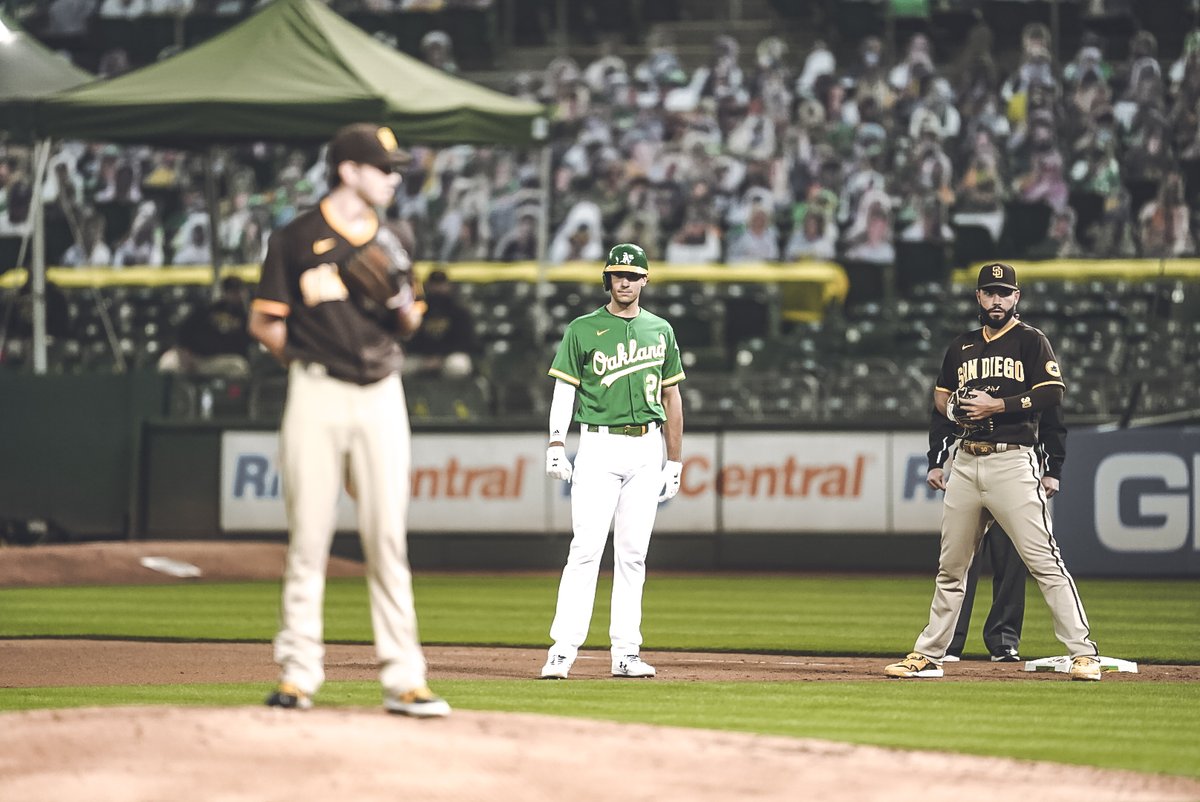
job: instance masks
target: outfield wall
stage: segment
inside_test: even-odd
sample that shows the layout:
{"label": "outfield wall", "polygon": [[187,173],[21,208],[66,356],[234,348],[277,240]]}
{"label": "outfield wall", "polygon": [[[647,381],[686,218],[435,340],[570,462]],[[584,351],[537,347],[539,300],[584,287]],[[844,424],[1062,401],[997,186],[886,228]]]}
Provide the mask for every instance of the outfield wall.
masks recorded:
{"label": "outfield wall", "polygon": [[[50,520],[52,533],[68,540],[127,538],[284,538],[275,432],[229,422],[182,423],[165,419],[160,378],[50,376],[32,384],[0,374],[0,448],[0,521]],[[940,496],[924,487],[924,432],[764,431],[691,428],[685,439],[685,465],[681,495],[661,507],[652,561],[660,568],[932,570],[937,560]],[[448,568],[544,568],[561,566],[570,536],[567,486],[545,479],[543,431],[421,430],[415,434],[410,545],[414,566]],[[1071,570],[1080,575],[1200,575],[1200,428],[1169,427],[1118,432],[1072,431],[1061,493],[1055,502],[1056,535]],[[354,527],[353,505],[344,498],[338,520],[347,533]],[[353,536],[338,538],[344,553],[355,549]]]}
{"label": "outfield wall", "polygon": [[[912,432],[707,432],[687,434],[681,492],[677,498],[660,506],[656,532],[663,535],[746,532],[796,534],[857,532],[892,535],[931,533],[940,527],[940,497],[924,486],[926,435]],[[484,433],[416,433],[413,439],[410,527],[413,532],[455,534],[556,533],[570,531],[569,486],[544,475],[544,437],[541,432]],[[221,463],[220,526],[225,533],[273,532],[286,528],[278,469],[278,439],[275,432],[227,431],[222,434]],[[351,531],[355,525],[353,501],[343,492],[339,505],[338,528]],[[568,440],[568,454],[573,458],[577,437]]]}
{"label": "outfield wall", "polygon": [[[923,432],[707,431],[687,435],[681,494],[659,508],[657,548],[675,555],[667,563],[695,567],[769,567],[914,568],[935,562],[942,496],[924,485],[926,436]],[[1072,434],[1059,497],[1053,502],[1057,539],[1073,571],[1081,575],[1200,575],[1200,429],[1181,428],[1116,432],[1080,431]],[[566,484],[548,480],[542,472],[544,438],[539,431],[471,434],[418,433],[414,437],[410,525],[415,537],[438,535],[446,542],[466,536],[476,541],[513,534],[555,536],[570,531],[570,505]],[[223,432],[221,446],[220,527],[227,534],[282,530],[284,525],[274,432]],[[354,503],[343,493],[339,508],[339,527],[354,528]],[[447,550],[441,561],[460,562]]]}

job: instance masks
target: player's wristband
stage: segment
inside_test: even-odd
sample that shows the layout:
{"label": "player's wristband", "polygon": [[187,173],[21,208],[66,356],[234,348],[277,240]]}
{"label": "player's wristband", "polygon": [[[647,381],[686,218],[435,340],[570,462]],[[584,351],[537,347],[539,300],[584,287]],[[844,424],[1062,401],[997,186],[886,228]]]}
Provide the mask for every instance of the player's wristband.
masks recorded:
{"label": "player's wristband", "polygon": [[1003,398],[1005,413],[1037,411],[1058,405],[1062,400],[1064,392],[1062,385],[1052,384],[1046,384],[1019,395]]}

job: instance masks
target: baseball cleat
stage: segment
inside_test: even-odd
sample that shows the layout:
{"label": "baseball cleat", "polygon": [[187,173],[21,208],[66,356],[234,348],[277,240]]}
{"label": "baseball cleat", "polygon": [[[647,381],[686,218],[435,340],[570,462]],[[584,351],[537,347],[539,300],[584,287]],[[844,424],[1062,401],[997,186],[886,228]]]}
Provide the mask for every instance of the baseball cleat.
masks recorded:
{"label": "baseball cleat", "polygon": [[1015,647],[1005,646],[993,653],[990,658],[992,662],[1019,662],[1021,658],[1019,656],[1018,651]]}
{"label": "baseball cleat", "polygon": [[924,655],[915,652],[909,654],[902,661],[886,666],[885,673],[888,677],[901,678],[934,678],[943,677],[943,668]]}
{"label": "baseball cleat", "polygon": [[1101,665],[1099,659],[1091,656],[1081,655],[1073,658],[1069,673],[1072,680],[1093,681],[1097,681],[1101,680],[1102,674]]}
{"label": "baseball cleat", "polygon": [[649,678],[657,675],[654,667],[642,661],[639,655],[633,654],[614,658],[612,665],[612,675],[617,677],[640,678]]}
{"label": "baseball cleat", "polygon": [[943,662],[961,662],[961,656],[953,654],[947,653],[943,658]]}
{"label": "baseball cleat", "polygon": [[305,710],[311,709],[313,705],[310,695],[303,692],[296,686],[290,683],[280,683],[276,690],[264,701],[267,706],[284,709]]}
{"label": "baseball cleat", "polygon": [[550,655],[545,665],[542,667],[540,677],[543,679],[567,679],[571,664],[568,660],[565,655],[557,654]]}
{"label": "baseball cleat", "polygon": [[397,695],[385,692],[383,704],[387,712],[419,718],[425,718],[444,717],[450,715],[451,709],[447,702],[434,694],[428,687],[422,687]]}

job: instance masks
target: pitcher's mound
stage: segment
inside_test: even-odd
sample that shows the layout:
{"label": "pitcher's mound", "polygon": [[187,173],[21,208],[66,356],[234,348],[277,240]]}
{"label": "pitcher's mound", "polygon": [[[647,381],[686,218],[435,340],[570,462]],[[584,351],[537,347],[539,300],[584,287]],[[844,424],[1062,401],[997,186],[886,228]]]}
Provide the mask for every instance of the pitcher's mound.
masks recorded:
{"label": "pitcher's mound", "polygon": [[130,802],[183,798],[220,802],[305,799],[509,800],[560,802],[667,800],[819,799],[834,802],[993,798],[1000,788],[1006,798],[1146,801],[1194,800],[1200,793],[1200,783],[1189,780],[1011,760],[901,751],[814,741],[526,715],[457,711],[448,719],[419,721],[363,709],[317,710],[304,713],[266,709],[93,708],[64,711],[41,711],[4,715],[6,749],[0,759],[0,789],[5,799],[54,802],[69,799]]}

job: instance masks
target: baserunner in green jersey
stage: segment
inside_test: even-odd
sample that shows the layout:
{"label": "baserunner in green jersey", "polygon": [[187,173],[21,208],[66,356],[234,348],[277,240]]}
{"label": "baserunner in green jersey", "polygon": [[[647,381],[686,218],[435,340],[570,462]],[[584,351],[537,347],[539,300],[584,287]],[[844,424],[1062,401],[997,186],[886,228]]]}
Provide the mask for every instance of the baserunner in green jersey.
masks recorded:
{"label": "baserunner in green jersey", "polygon": [[[613,676],[654,677],[655,669],[641,659],[641,606],[646,557],[658,504],[676,496],[681,486],[683,413],[678,384],[685,377],[671,324],[639,306],[640,295],[649,278],[648,260],[639,245],[620,244],[610,250],[602,278],[611,300],[603,307],[576,319],[568,326],[548,374],[556,379],[550,418],[547,475],[571,482],[573,539],[559,589],[556,612],[550,633],[553,640],[541,678],[565,680],[585,639],[592,613],[601,556],[614,518],[614,572],[610,632]],[[580,426],[580,445],[573,468],[565,453],[565,438],[573,413]]]}

